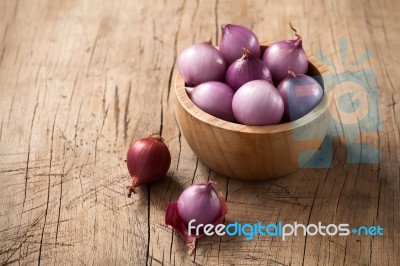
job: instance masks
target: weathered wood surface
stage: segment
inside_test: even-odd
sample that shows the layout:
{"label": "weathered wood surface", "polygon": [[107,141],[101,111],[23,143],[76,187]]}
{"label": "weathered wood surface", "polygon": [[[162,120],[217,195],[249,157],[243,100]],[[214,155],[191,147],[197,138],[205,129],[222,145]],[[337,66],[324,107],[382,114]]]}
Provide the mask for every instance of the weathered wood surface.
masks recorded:
{"label": "weathered wood surface", "polygon": [[[0,7],[0,264],[160,265],[228,265],[232,264],[281,265],[400,265],[399,222],[400,189],[399,184],[400,152],[399,135],[400,119],[399,58],[400,2],[395,0],[373,1],[199,1],[154,1],[2,0]],[[219,39],[219,26],[224,23],[238,23],[252,28],[262,40],[277,40],[293,36],[287,24],[290,19],[303,35],[305,50],[314,54],[320,51],[329,57],[340,71],[363,69],[373,69],[377,76],[382,127],[379,132],[360,133],[362,141],[378,146],[383,158],[379,164],[347,164],[346,159],[346,141],[344,137],[335,138],[333,167],[326,169],[303,169],[287,177],[271,181],[251,183],[228,179],[211,171],[198,161],[178,129],[173,112],[173,80],[177,55],[185,46],[211,38]],[[267,222],[348,223],[353,226],[378,224],[384,227],[384,237],[292,237],[285,240],[263,236],[248,242],[242,237],[208,237],[199,241],[193,256],[188,256],[181,240],[164,223],[164,209],[169,201],[176,199],[185,186],[208,179],[217,180],[217,188],[226,195],[230,212],[225,220],[254,223],[259,220]],[[153,185],[141,187],[139,195],[128,200],[124,186],[129,180],[124,162],[126,150],[130,142],[158,130],[168,142],[172,155],[172,165],[166,179]],[[338,38],[348,39],[348,48],[345,65],[341,64]],[[373,55],[355,68],[349,66],[369,48]]]}

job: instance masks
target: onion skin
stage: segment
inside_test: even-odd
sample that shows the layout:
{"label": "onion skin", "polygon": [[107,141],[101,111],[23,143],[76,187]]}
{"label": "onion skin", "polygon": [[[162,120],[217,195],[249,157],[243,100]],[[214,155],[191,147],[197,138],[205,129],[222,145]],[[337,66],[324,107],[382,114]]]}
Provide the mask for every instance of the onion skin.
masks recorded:
{"label": "onion skin", "polygon": [[236,92],[241,86],[250,81],[254,80],[263,79],[271,81],[272,77],[270,72],[265,62],[251,54],[247,49],[243,49],[244,51],[242,57],[231,64],[227,70],[225,77],[226,83]]}
{"label": "onion skin", "polygon": [[232,107],[236,120],[244,125],[257,126],[275,125],[279,123],[283,115],[284,107],[283,99],[276,89],[270,82],[263,80],[255,80],[247,83],[237,90],[233,98]]}
{"label": "onion skin", "polygon": [[284,79],[287,77],[289,67],[294,73],[299,74],[306,74],[308,67],[308,61],[307,56],[302,46],[302,40],[299,36],[296,40],[291,40],[281,41],[274,44],[267,48],[262,58],[271,72],[274,84],[277,85]]}
{"label": "onion skin", "polygon": [[220,26],[222,31],[220,43],[219,48],[228,66],[241,57],[243,52],[243,47],[250,51],[250,53],[256,57],[260,58],[260,54],[261,54],[259,41],[257,37],[254,32],[247,28],[239,25],[229,24]]}
{"label": "onion skin", "polygon": [[[178,201],[174,201],[169,203],[166,210],[165,223],[173,228],[180,236],[184,241],[186,245],[189,248],[187,253],[192,254],[195,247],[196,240],[204,235],[204,233],[202,229],[198,232],[201,233],[197,236],[195,232],[192,232],[192,235],[188,235],[188,223],[182,219],[179,213],[178,206]],[[214,225],[221,224],[228,212],[227,205],[223,196],[222,193],[217,193],[221,208],[217,218],[211,223]],[[207,186],[212,182],[208,182],[209,183],[191,185],[193,186]]]}
{"label": "onion skin", "polygon": [[311,77],[301,74],[295,74],[289,70],[289,76],[280,83],[277,88],[283,99],[284,103],[284,112],[282,122],[287,122],[294,121],[304,116],[316,107],[320,102],[323,96],[323,90],[320,84],[316,80]]}
{"label": "onion skin", "polygon": [[126,187],[129,189],[128,197],[130,197],[132,192],[136,194],[136,188],[143,184],[150,184],[160,179],[166,175],[171,163],[171,156],[168,148],[159,134],[152,134],[151,136],[139,140],[133,143],[129,148],[127,155],[127,167],[132,179],[132,183]]}
{"label": "onion skin", "polygon": [[234,117],[232,109],[232,101],[234,94],[233,90],[227,85],[221,82],[213,81],[209,81],[211,82],[206,82],[199,85],[194,88],[187,87],[186,90],[190,98],[194,104],[207,113],[216,117],[230,122],[234,121]]}
{"label": "onion skin", "polygon": [[196,44],[189,47],[184,50],[181,54],[178,59],[178,65],[179,71],[186,83],[190,86],[195,86],[204,82],[211,81],[223,81],[227,67],[226,63],[220,51],[213,46],[210,42],[203,42],[205,43]]}

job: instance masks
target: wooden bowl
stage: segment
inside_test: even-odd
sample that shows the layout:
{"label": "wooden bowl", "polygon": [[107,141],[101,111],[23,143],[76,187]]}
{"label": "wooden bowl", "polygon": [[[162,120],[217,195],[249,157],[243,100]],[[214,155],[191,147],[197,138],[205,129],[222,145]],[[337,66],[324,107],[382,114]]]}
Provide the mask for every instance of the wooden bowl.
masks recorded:
{"label": "wooden bowl", "polygon": [[[177,99],[175,109],[175,114],[182,133],[193,151],[203,163],[216,172],[231,178],[246,180],[265,180],[287,175],[295,171],[311,158],[320,146],[327,131],[329,115],[327,90],[324,89],[324,95],[319,105],[308,114],[294,122],[269,126],[248,126],[225,121],[208,114],[197,107],[189,98],[185,90],[185,83],[179,72],[176,77],[175,91]],[[307,74],[316,78],[324,88],[322,76],[329,72],[328,68],[312,56],[308,55],[309,65]],[[260,46],[263,52],[267,47],[269,43],[264,43]]]}

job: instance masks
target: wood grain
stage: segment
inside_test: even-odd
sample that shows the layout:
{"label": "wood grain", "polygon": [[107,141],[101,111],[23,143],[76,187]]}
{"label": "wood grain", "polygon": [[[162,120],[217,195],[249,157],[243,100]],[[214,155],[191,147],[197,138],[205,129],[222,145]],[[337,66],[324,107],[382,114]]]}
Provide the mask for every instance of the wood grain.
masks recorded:
{"label": "wood grain", "polygon": [[[361,0],[351,1],[240,1],[224,0],[202,1],[151,1],[3,0],[0,5],[0,262],[5,265],[11,264],[156,265],[355,265],[400,265],[399,227],[400,219],[400,91],[397,82],[400,59],[396,51],[400,50],[399,38],[400,2],[392,0],[374,1]],[[346,133],[333,139],[333,159],[330,169],[302,169],[284,178],[261,182],[247,182],[228,179],[211,171],[198,160],[179,131],[174,115],[173,82],[177,55],[190,44],[212,38],[217,43],[220,25],[226,23],[243,24],[253,29],[261,40],[275,40],[293,37],[288,21],[297,27],[303,38],[305,50],[313,55],[320,51],[330,59],[338,73],[366,69],[373,70],[377,78],[382,128],[366,132],[356,132],[360,142],[378,146],[382,158],[379,164],[349,164],[346,160]],[[384,237],[294,237],[282,242],[279,238],[261,237],[248,242],[242,237],[210,237],[199,240],[193,256],[187,256],[183,242],[164,223],[164,209],[169,201],[176,200],[182,190],[190,184],[212,179],[227,198],[229,212],[225,222],[263,222],[348,223],[352,226],[379,224],[384,227]],[[124,161],[128,143],[159,130],[168,143],[172,156],[172,165],[165,180],[149,186],[143,186],[136,197],[128,200],[124,186],[129,180]],[[343,64],[338,42],[341,37],[347,40],[347,53]],[[351,66],[369,48],[373,55],[356,66]]]}

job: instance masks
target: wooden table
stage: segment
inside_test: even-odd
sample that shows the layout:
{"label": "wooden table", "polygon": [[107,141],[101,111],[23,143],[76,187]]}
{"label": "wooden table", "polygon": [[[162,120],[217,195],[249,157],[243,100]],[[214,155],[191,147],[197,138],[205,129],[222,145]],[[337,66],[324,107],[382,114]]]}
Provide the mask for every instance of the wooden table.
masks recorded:
{"label": "wooden table", "polygon": [[[400,91],[397,83],[400,67],[400,2],[394,0],[372,1],[206,1],[151,1],[3,0],[0,4],[0,193],[0,262],[4,264],[145,265],[229,265],[233,264],[250,265],[400,265],[399,229],[400,193],[399,181],[400,155],[399,135],[400,121]],[[288,21],[296,25],[304,40],[304,49],[313,54],[323,53],[332,63],[339,74],[369,69],[376,75],[382,128],[358,133],[358,140],[376,147],[381,153],[380,163],[360,164],[347,162],[346,135],[335,137],[333,143],[333,160],[330,168],[302,169],[287,177],[265,182],[244,182],[226,178],[211,171],[198,160],[179,131],[174,115],[174,79],[176,71],[176,58],[185,47],[212,37],[214,42],[220,38],[220,24],[233,23],[245,25],[253,29],[262,41],[293,38]],[[217,181],[216,187],[227,197],[229,212],[225,222],[254,223],[258,221],[292,223],[349,223],[351,228],[362,225],[381,225],[384,229],[384,236],[296,236],[283,241],[278,237],[259,237],[247,242],[244,237],[205,237],[198,242],[193,256],[188,256],[181,240],[164,222],[165,208],[169,201],[176,200],[185,187],[208,179]],[[127,198],[125,187],[129,178],[124,160],[129,143],[154,131],[161,131],[169,146],[172,156],[172,165],[165,179],[150,186],[142,186],[133,198]],[[341,51],[340,38],[347,40],[347,52],[342,63]],[[369,49],[372,54],[358,65],[350,66]]]}

